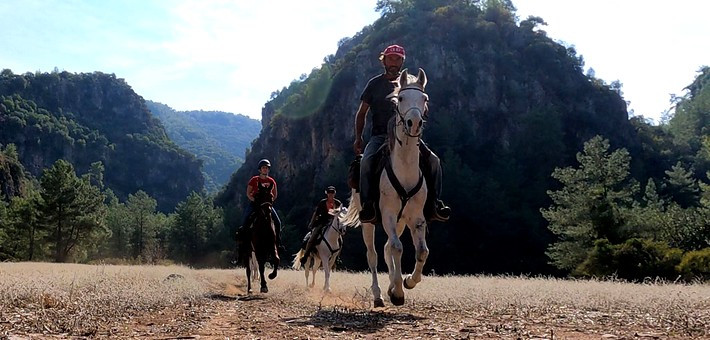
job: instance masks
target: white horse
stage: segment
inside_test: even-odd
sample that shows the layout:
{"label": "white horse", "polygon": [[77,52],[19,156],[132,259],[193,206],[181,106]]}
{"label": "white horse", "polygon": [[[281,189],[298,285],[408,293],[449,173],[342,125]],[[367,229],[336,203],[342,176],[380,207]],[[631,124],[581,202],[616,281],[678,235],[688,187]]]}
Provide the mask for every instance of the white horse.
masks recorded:
{"label": "white horse", "polygon": [[[315,277],[318,269],[323,263],[323,269],[325,276],[325,281],[323,289],[326,292],[330,292],[330,275],[332,268],[334,268],[335,262],[341,251],[343,246],[343,237],[346,233],[347,225],[341,223],[341,218],[343,218],[347,212],[347,208],[342,207],[329,210],[329,214],[333,216],[332,222],[325,226],[322,239],[315,247],[316,251],[309,254],[304,254],[304,248],[297,253],[291,268],[298,270],[301,266],[301,259],[304,255],[309,257],[305,265],[305,271],[306,285],[312,288],[315,284]],[[309,286],[309,272],[312,268],[312,281]]]}
{"label": "white horse", "polygon": [[[379,207],[381,214],[383,227],[388,236],[384,249],[384,257],[388,268],[390,285],[387,291],[391,302],[395,305],[404,305],[404,288],[412,289],[421,281],[423,268],[429,253],[426,241],[427,224],[423,212],[427,194],[427,186],[419,166],[419,145],[424,123],[424,115],[427,109],[428,95],[424,92],[427,81],[425,72],[420,68],[417,78],[408,74],[407,70],[403,71],[399,79],[399,90],[397,100],[397,114],[395,118],[394,131],[390,130],[389,137],[389,156],[383,159],[387,164],[380,177],[379,186],[380,192]],[[350,208],[347,215],[343,218],[343,223],[353,226],[362,225],[363,238],[367,249],[367,258],[372,277],[372,288],[375,308],[384,306],[377,278],[377,253],[375,249],[375,224],[360,223],[358,213],[362,209],[359,194],[353,189],[350,200]],[[416,262],[414,271],[403,279],[401,261],[403,246],[399,239],[406,225],[409,228],[416,252],[415,256]]]}

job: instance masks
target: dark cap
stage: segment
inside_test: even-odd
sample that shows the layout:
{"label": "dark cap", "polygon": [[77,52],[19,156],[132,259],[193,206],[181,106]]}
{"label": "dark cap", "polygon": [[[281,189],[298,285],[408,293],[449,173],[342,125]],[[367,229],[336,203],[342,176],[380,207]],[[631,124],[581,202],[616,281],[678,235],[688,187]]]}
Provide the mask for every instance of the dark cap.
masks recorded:
{"label": "dark cap", "polygon": [[336,193],[336,188],[333,186],[328,186],[326,189],[326,193]]}

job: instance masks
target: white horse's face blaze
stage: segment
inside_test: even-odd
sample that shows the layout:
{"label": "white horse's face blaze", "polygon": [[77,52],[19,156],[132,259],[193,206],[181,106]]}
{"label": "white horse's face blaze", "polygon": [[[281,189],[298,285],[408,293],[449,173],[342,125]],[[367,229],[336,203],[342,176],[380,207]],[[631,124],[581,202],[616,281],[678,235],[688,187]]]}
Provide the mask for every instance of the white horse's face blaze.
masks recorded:
{"label": "white horse's face blaze", "polygon": [[428,95],[424,92],[427,80],[426,75],[423,70],[419,69],[419,73],[415,80],[408,74],[407,69],[403,71],[399,78],[400,87],[399,94],[397,99],[398,103],[398,113],[400,116],[400,123],[404,125],[404,131],[408,136],[417,137],[421,135],[424,123],[424,114],[427,108]]}

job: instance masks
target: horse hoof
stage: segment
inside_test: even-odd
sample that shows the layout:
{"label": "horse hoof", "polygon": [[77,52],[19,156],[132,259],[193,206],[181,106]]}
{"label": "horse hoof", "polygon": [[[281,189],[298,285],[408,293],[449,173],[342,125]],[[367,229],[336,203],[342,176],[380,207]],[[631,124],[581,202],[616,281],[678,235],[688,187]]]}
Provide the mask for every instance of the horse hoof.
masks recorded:
{"label": "horse hoof", "polygon": [[405,300],[404,296],[401,297],[397,297],[393,295],[391,295],[390,298],[391,303],[396,306],[400,306],[404,304]]}
{"label": "horse hoof", "polygon": [[383,299],[379,298],[378,298],[374,300],[374,306],[375,308],[380,307],[385,307]]}
{"label": "horse hoof", "polygon": [[248,289],[247,292],[248,295],[252,294],[253,290],[252,292],[252,289]]}
{"label": "horse hoof", "polygon": [[396,297],[394,294],[392,289],[388,290],[388,292],[390,299],[391,303],[396,306],[400,306],[404,304],[405,300],[404,296],[400,297]]}
{"label": "horse hoof", "polygon": [[264,286],[265,287],[261,287],[260,292],[263,293],[268,293],[268,287]]}
{"label": "horse hoof", "polygon": [[268,277],[271,281],[272,280],[277,277],[277,272],[273,272],[269,274]]}
{"label": "horse hoof", "polygon": [[[413,281],[410,274],[403,280],[403,284],[404,288],[408,289],[412,289],[415,288],[416,284],[417,283]],[[410,284],[411,281],[411,286]]]}

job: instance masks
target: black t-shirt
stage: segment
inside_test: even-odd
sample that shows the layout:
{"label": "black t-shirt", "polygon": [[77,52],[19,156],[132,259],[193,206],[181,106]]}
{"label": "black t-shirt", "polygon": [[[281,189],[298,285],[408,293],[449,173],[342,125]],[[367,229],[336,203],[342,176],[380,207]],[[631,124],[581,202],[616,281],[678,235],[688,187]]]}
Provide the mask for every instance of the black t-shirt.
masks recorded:
{"label": "black t-shirt", "polygon": [[[328,223],[332,217],[329,213],[327,202],[327,198],[320,201],[317,205],[315,213],[315,223],[324,225]],[[340,208],[342,204],[339,200],[334,198],[334,204],[333,208]]]}
{"label": "black t-shirt", "polygon": [[392,100],[397,94],[399,89],[397,80],[389,81],[383,73],[369,80],[360,98],[363,101],[369,105],[369,109],[372,114],[372,136],[387,134],[387,127],[389,120],[396,114],[396,105]]}

